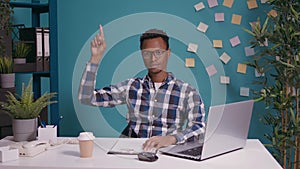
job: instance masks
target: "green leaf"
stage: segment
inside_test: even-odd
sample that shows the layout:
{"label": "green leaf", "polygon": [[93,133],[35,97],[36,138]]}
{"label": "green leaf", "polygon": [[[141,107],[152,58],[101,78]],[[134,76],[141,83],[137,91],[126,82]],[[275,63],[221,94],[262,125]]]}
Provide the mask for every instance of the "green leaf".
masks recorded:
{"label": "green leaf", "polygon": [[32,91],[32,78],[27,86],[25,86],[24,82],[22,85],[22,92],[21,96],[18,96],[13,94],[9,92],[6,96],[7,98],[7,102],[0,102],[2,110],[10,114],[13,118],[18,119],[29,119],[38,117],[38,116],[42,110],[44,108],[51,104],[56,103],[58,102],[56,101],[51,101],[52,98],[56,96],[57,93],[53,92],[54,93],[45,93],[40,97],[38,99],[34,100],[34,94]]}

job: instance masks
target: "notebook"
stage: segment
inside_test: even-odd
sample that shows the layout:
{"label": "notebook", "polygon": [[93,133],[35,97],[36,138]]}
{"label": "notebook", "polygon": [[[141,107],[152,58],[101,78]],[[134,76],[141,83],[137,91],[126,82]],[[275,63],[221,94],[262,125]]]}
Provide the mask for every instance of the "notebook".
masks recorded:
{"label": "notebook", "polygon": [[108,154],[115,154],[132,155],[136,155],[143,151],[143,146],[142,148],[143,142],[144,144],[147,139],[148,138],[118,138],[113,145],[109,150],[107,153]]}
{"label": "notebook", "polygon": [[253,106],[253,100],[247,100],[238,102],[220,105],[212,106],[209,109],[206,130],[203,141],[188,142],[183,144],[161,148],[159,151],[164,154],[169,155],[200,161],[230,152],[243,148],[245,146],[247,138],[252,114]]}

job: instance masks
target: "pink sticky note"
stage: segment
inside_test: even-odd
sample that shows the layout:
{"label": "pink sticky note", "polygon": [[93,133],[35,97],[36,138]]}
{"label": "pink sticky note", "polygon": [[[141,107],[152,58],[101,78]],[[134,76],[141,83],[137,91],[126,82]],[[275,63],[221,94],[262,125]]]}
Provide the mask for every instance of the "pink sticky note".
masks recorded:
{"label": "pink sticky note", "polygon": [[241,43],[239,38],[240,37],[236,36],[230,39],[230,44],[231,42],[232,47],[234,47],[240,44]]}
{"label": "pink sticky note", "polygon": [[255,53],[254,47],[253,49],[251,46],[249,46],[244,48],[245,54],[247,56],[253,56]]}
{"label": "pink sticky note", "polygon": [[215,13],[215,21],[218,22],[224,21],[224,13]]}
{"label": "pink sticky note", "polygon": [[204,33],[207,31],[208,27],[208,25],[202,22],[200,22],[197,28],[197,30],[198,30]]}
{"label": "pink sticky note", "polygon": [[216,6],[218,6],[218,1],[216,0],[207,0],[209,7],[212,8]]}
{"label": "pink sticky note", "polygon": [[248,97],[249,95],[250,89],[246,87],[240,87],[240,96],[244,96]]}
{"label": "pink sticky note", "polygon": [[214,65],[209,65],[211,66],[206,67],[206,70],[209,76],[212,76],[217,73],[217,71]]}
{"label": "pink sticky note", "polygon": [[230,84],[230,77],[228,76],[220,76],[220,83],[223,84]]}
{"label": "pink sticky note", "polygon": [[231,58],[225,51],[220,57],[220,61],[221,59],[223,63],[226,64],[231,60]]}

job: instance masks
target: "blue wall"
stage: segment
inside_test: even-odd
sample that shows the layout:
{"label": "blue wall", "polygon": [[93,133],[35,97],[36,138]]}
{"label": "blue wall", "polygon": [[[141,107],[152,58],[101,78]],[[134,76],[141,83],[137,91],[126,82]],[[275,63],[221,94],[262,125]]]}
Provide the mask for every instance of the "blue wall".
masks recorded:
{"label": "blue wall", "polygon": [[[240,87],[247,87],[251,89],[260,90],[252,83],[255,78],[253,69],[248,67],[246,74],[237,73],[237,64],[251,60],[252,56],[245,56],[244,48],[248,46],[250,37],[242,28],[250,28],[249,23],[255,21],[258,17],[265,18],[265,12],[268,11],[268,6],[257,1],[260,8],[248,10],[246,1],[234,1],[232,8],[222,6],[223,0],[218,0],[219,5],[213,8],[209,8],[206,0],[202,0],[205,6],[203,10],[195,11],[194,6],[201,0],[163,0],[142,1],[138,0],[112,0],[108,1],[90,0],[64,0],[57,2],[58,42],[58,57],[59,63],[58,67],[59,79],[59,114],[64,116],[60,129],[60,136],[77,136],[80,131],[85,130],[92,131],[99,137],[105,136],[116,137],[126,124],[125,117],[127,107],[121,106],[114,108],[97,108],[79,104],[77,100],[77,92],[83,69],[90,56],[89,45],[92,38],[98,31],[98,25],[103,24],[108,47],[98,72],[97,80],[97,86],[101,87],[134,76],[144,76],[146,71],[139,55],[139,35],[148,28],[157,28],[164,29],[171,37],[170,45],[172,53],[168,69],[178,77],[190,83],[198,89],[204,100],[207,109],[211,105],[251,99],[253,95],[246,97],[239,94]],[[259,138],[264,142],[263,133],[268,130],[259,122],[260,113],[264,108],[261,103],[256,102],[249,134],[249,138]],[[196,68],[186,68],[183,63],[187,57],[195,58]],[[213,76],[209,77],[204,67],[215,64],[218,73]],[[218,58],[224,51],[231,56],[231,61],[227,64],[223,64]],[[196,54],[187,52],[187,43],[197,43],[199,47]],[[242,15],[242,21],[240,25],[231,24],[231,18],[232,14]],[[214,13],[225,12],[225,22],[214,22]],[[195,29],[201,21],[210,26],[205,34]],[[229,39],[238,35],[242,43],[235,47],[231,47]],[[219,84],[219,75],[230,76],[230,85]],[[217,49],[212,46],[212,40],[223,40],[223,48]]]}
{"label": "blue wall", "polygon": [[[108,1],[100,1],[96,0],[82,1],[65,0],[58,2],[58,20],[59,74],[60,108],[60,113],[64,115],[65,119],[60,131],[61,135],[77,135],[80,128],[94,132],[99,136],[118,136],[125,124],[124,116],[127,108],[121,106],[116,108],[97,108],[81,105],[77,101],[77,91],[80,77],[86,63],[90,56],[89,49],[90,40],[96,32],[100,23],[104,26],[105,35],[108,45],[107,53],[100,65],[97,86],[101,87],[117,81],[124,80],[128,77],[146,74],[139,55],[138,40],[140,33],[151,27],[161,28],[171,35],[171,46],[172,54],[168,70],[175,73],[177,77],[187,81],[198,87],[206,105],[206,110],[210,105],[222,102],[231,102],[249,99],[253,96],[241,97],[239,93],[239,87],[255,88],[252,83],[255,71],[248,68],[247,74],[236,73],[237,63],[242,63],[250,59],[245,56],[244,49],[248,44],[249,36],[241,28],[249,28],[249,22],[255,21],[258,16],[264,17],[266,6],[259,3],[260,8],[249,10],[245,1],[235,1],[231,9],[222,5],[223,1],[218,0],[219,6],[212,8],[208,7],[207,1],[203,1],[206,8],[200,11],[196,12],[193,6],[201,1],[196,0],[182,1],[167,0],[163,1],[156,0],[150,1],[133,0],[129,1],[112,0]],[[257,113],[263,108],[256,104],[249,137],[263,137]],[[210,77],[206,74],[205,67],[213,63],[217,67],[219,74]],[[184,59],[187,57],[196,58],[196,68],[184,68]],[[231,76],[231,85],[219,85],[219,77],[224,69],[223,75]],[[186,51],[188,42],[200,44],[197,55]],[[233,58],[227,65],[222,64],[218,58],[224,51]],[[243,16],[241,25],[231,24],[231,14],[238,14]],[[237,34],[242,43],[236,47],[232,48],[228,40]],[[202,21],[210,26],[205,34],[196,30],[196,26]],[[214,16],[215,12],[225,12],[225,22],[214,22]],[[223,49],[216,49],[211,46],[214,39],[223,40]],[[213,92],[220,93],[216,96]],[[221,99],[225,97],[225,101]]]}

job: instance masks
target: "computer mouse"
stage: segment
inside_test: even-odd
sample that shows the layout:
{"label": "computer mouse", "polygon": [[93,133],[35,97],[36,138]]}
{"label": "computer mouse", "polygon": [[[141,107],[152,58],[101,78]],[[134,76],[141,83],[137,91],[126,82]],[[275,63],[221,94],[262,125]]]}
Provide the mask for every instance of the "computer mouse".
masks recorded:
{"label": "computer mouse", "polygon": [[142,152],[138,154],[138,159],[141,161],[145,161],[152,162],[157,160],[158,158],[158,157],[155,153],[149,152]]}

